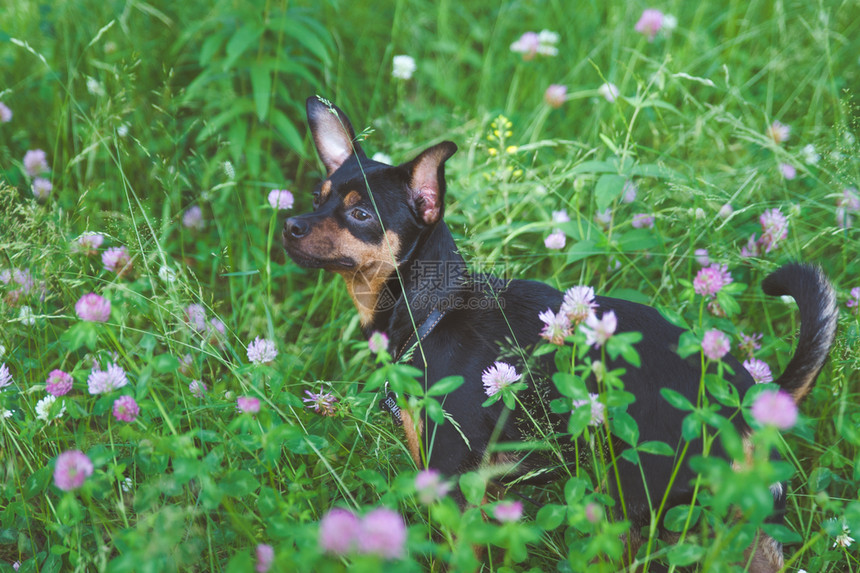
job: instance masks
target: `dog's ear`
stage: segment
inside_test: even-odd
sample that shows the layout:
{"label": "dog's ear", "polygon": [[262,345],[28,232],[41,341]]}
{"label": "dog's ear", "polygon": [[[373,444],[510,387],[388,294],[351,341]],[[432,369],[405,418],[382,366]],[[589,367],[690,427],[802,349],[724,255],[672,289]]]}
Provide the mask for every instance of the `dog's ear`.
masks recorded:
{"label": "dog's ear", "polygon": [[308,121],[317,151],[326,169],[329,176],[335,171],[355,152],[361,158],[365,158],[364,154],[357,142],[354,130],[347,116],[338,108],[318,96],[308,98],[306,105]]}
{"label": "dog's ear", "polygon": [[444,141],[427,149],[414,159],[402,166],[409,172],[408,197],[409,204],[413,209],[420,221],[427,225],[435,224],[442,218],[444,207],[445,181],[444,168],[445,161],[453,155],[457,150],[456,144],[450,141]]}

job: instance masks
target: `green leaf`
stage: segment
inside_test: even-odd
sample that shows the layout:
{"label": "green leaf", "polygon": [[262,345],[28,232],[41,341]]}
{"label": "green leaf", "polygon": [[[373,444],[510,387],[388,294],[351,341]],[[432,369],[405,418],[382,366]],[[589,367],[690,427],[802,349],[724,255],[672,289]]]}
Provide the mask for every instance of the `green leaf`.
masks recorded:
{"label": "green leaf", "polygon": [[327,66],[331,66],[332,62],[326,46],[317,34],[314,34],[302,19],[292,17],[279,19],[272,23],[272,28],[279,29],[294,39]]}
{"label": "green leaf", "polygon": [[22,489],[23,499],[28,500],[42,493],[47,487],[51,480],[52,474],[52,469],[49,465],[38,470],[37,470],[27,478]]}
{"label": "green leaf", "polygon": [[698,561],[703,557],[706,551],[705,548],[693,544],[682,543],[674,546],[669,549],[668,556],[669,563],[673,565],[682,566],[689,565]]}
{"label": "green leaf", "polygon": [[459,481],[460,488],[467,502],[474,505],[480,505],[483,501],[486,485],[485,479],[479,474],[475,472],[468,472],[461,475]]}
{"label": "green leaf", "polygon": [[161,354],[154,357],[151,362],[156,372],[164,374],[176,371],[179,368],[180,364],[179,360],[170,354]]}
{"label": "green leaf", "polygon": [[782,524],[765,523],[761,525],[762,530],[768,535],[778,541],[784,544],[800,543],[804,538],[798,533]]}
{"label": "green leaf", "polygon": [[221,485],[225,491],[232,497],[236,498],[240,498],[254,492],[259,488],[259,484],[256,478],[248,470],[234,470],[226,475],[221,481]]}
{"label": "green leaf", "polygon": [[448,376],[436,382],[432,387],[427,390],[427,396],[440,396],[448,394],[460,387],[464,382],[463,376]]}
{"label": "green leaf", "polygon": [[566,506],[555,504],[546,504],[538,512],[536,518],[536,522],[538,526],[547,531],[552,530],[560,526],[564,519],[566,514]]}
{"label": "green leaf", "polygon": [[270,115],[270,121],[279,134],[283,137],[285,142],[290,148],[298,153],[302,158],[306,156],[304,143],[302,137],[291,121],[279,110],[273,109]]}
{"label": "green leaf", "polygon": [[268,114],[272,83],[272,75],[268,68],[264,66],[255,65],[251,67],[250,72],[253,95],[258,118],[261,122],[265,121]]}
{"label": "green leaf", "polygon": [[574,167],[570,172],[571,175],[597,173],[618,173],[618,166],[612,162],[604,161],[586,161]]}
{"label": "green leaf", "polygon": [[697,335],[690,331],[686,331],[681,334],[676,352],[682,358],[686,358],[701,351],[701,340]]}
{"label": "green leaf", "polygon": [[642,453],[672,457],[675,453],[674,449],[665,442],[657,441],[647,441],[638,446],[637,450]]}
{"label": "green leaf", "polygon": [[639,430],[636,422],[627,412],[621,411],[616,411],[610,419],[610,425],[612,433],[616,436],[632,446],[636,447],[639,439]]}
{"label": "green leaf", "polygon": [[690,401],[684,396],[678,392],[669,388],[661,388],[660,392],[664,399],[672,406],[677,409],[684,411],[693,411],[694,407]]}
{"label": "green leaf", "polygon": [[589,257],[603,253],[603,250],[597,248],[594,241],[590,240],[582,240],[572,245],[567,251],[568,255],[567,254],[566,264],[570,264]]}
{"label": "green leaf", "polygon": [[232,67],[238,58],[253,44],[259,39],[263,32],[263,29],[255,25],[244,25],[237,30],[227,43],[226,49],[227,57],[223,63],[223,69],[226,70]]}
{"label": "green leaf", "polygon": [[594,193],[598,211],[602,211],[610,206],[622,195],[627,179],[621,175],[605,174],[600,176],[595,187]]}
{"label": "green leaf", "polygon": [[440,403],[433,398],[428,397],[423,400],[424,408],[427,414],[436,424],[441,425],[445,423],[445,413]]}
{"label": "green leaf", "polygon": [[[664,520],[664,527],[670,531],[679,532],[683,531],[685,525],[689,514],[691,505],[679,505],[669,509],[666,513]],[[692,514],[690,518],[690,528],[697,523],[701,513],[701,508],[698,506],[692,506]]]}

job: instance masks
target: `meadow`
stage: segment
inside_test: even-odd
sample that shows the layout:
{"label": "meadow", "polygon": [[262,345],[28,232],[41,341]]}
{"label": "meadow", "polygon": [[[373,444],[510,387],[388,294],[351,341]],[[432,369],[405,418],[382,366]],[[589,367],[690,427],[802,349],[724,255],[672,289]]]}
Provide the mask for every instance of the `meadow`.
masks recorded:
{"label": "meadow", "polygon": [[[524,571],[607,572],[624,570],[626,521],[613,519],[600,468],[577,468],[550,486],[519,484],[497,499],[485,495],[491,475],[480,470],[449,480],[415,467],[401,433],[378,406],[381,381],[395,379],[428,409],[440,407],[383,348],[384,339],[366,340],[342,278],[295,265],[279,241],[284,218],[311,210],[313,188],[324,175],[305,125],[304,100],[316,94],[336,103],[353,121],[368,155],[395,164],[446,138],[460,147],[448,162],[446,219],[470,267],[508,277],[539,279],[561,290],[584,284],[602,294],[654,305],[690,332],[680,350],[715,363],[705,334],[717,329],[767,389],[791,357],[799,325],[796,304],[761,294],[760,281],[782,263],[797,260],[820,264],[836,289],[840,315],[836,344],[814,390],[784,430],[754,419],[757,451],[780,450],[781,462],[759,454],[738,472],[716,457],[693,460],[699,474],[696,503],[665,511],[656,506],[647,545],[633,560],[640,571],[744,571],[742,553],[759,525],[785,545],[786,571],[859,572],[860,496],[860,152],[860,6],[853,0],[713,2],[397,1],[380,3],[267,1],[17,0],[0,5],[0,571]],[[704,404],[677,404],[690,410],[690,436],[703,433],[737,453],[739,441]],[[783,525],[764,523],[771,510],[768,483],[787,480],[787,509]],[[636,423],[623,425],[627,460],[641,452],[674,454],[674,445],[638,443]],[[570,434],[592,436],[602,431],[580,415]],[[666,546],[655,535],[658,518],[680,541]],[[725,393],[753,421],[752,400]],[[456,487],[470,504],[461,509],[450,494]],[[602,397],[618,421],[625,412]],[[701,288],[709,272],[720,285]]]}

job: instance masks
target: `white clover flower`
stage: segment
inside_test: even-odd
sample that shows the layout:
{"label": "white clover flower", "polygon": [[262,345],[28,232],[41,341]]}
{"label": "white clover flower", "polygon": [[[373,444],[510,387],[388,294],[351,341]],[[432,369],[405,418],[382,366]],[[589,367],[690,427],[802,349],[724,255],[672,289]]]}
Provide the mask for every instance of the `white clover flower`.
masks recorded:
{"label": "white clover flower", "polygon": [[398,55],[393,57],[393,68],[392,75],[396,78],[406,80],[410,79],[417,68],[414,58],[407,55]]}
{"label": "white clover flower", "polygon": [[21,323],[27,326],[33,326],[36,321],[35,316],[32,310],[29,306],[22,306],[19,313],[19,319]]}
{"label": "white clover flower", "polygon": [[37,419],[41,420],[45,422],[49,422],[53,419],[59,419],[65,412],[64,402],[59,411],[54,418],[50,418],[50,412],[51,408],[56,401],[57,397],[49,394],[37,403],[35,408]]}

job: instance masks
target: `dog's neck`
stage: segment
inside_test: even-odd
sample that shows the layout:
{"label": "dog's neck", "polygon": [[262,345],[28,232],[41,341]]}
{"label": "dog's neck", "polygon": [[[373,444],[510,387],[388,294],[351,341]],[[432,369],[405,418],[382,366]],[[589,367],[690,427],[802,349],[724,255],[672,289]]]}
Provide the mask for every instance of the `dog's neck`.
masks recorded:
{"label": "dog's neck", "polygon": [[458,250],[448,226],[442,221],[420,237],[413,251],[399,267],[398,272],[388,280],[387,291],[394,299],[393,304],[386,304],[381,300],[370,324],[364,327],[364,334],[368,336],[374,331],[383,331],[389,336],[391,353],[395,352],[427,318],[435,310],[449,310],[461,296],[469,278],[467,266]]}

